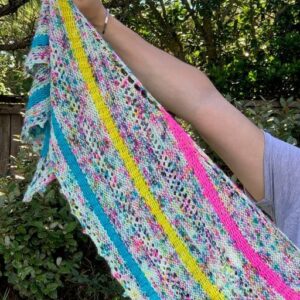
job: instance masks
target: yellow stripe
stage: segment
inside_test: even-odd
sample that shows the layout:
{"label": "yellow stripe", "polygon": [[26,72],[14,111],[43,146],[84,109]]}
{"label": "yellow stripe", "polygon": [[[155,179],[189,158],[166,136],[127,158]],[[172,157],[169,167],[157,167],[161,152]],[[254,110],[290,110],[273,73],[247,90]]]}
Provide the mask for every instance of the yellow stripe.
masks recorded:
{"label": "yellow stripe", "polygon": [[115,147],[118,151],[140,195],[144,198],[152,213],[165,232],[174,248],[185,265],[187,269],[200,284],[208,295],[213,299],[225,299],[224,295],[220,292],[216,286],[212,284],[203,272],[195,259],[191,254],[186,246],[174,230],[161,209],[158,202],[152,194],[143,176],[131,155],[128,148],[124,142],[112,117],[109,110],[104,101],[100,92],[84,50],[80,35],[76,26],[69,1],[63,0],[58,0],[62,15],[70,41],[73,54],[76,60],[83,78],[87,85],[88,89],[97,109],[100,118],[104,123],[109,133]]}

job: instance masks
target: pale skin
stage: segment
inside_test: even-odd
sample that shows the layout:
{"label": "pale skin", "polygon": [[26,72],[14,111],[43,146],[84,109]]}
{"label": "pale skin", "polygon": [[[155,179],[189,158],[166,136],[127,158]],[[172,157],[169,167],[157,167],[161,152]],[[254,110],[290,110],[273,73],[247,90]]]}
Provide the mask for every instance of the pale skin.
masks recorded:
{"label": "pale skin", "polygon": [[264,138],[263,131],[226,100],[203,72],[163,51],[149,43],[110,14],[108,25],[104,34],[102,34],[105,17],[105,8],[99,0],[73,0],[79,9],[127,65],[151,94],[168,110],[192,124],[197,131],[216,153],[220,156],[251,195],[254,200],[258,201],[264,198],[263,156],[264,150]]}

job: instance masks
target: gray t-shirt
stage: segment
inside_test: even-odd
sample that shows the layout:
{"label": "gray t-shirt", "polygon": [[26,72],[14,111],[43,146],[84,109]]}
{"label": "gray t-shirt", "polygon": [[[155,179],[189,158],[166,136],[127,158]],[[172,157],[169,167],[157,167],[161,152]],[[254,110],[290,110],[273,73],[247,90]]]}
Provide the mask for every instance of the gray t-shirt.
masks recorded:
{"label": "gray t-shirt", "polygon": [[300,249],[300,148],[289,144],[279,139],[264,131],[265,144],[264,157],[264,173],[265,195],[264,199],[256,203],[258,207],[259,207],[269,215],[279,229]]}

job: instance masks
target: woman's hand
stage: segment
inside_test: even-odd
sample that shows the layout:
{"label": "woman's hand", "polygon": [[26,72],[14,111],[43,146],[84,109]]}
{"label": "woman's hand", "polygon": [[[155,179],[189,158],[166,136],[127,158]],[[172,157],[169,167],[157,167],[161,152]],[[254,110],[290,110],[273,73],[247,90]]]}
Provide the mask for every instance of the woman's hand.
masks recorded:
{"label": "woman's hand", "polygon": [[74,0],[74,3],[78,8],[91,24],[97,28],[101,29],[104,25],[105,19],[105,9],[101,1],[99,0]]}

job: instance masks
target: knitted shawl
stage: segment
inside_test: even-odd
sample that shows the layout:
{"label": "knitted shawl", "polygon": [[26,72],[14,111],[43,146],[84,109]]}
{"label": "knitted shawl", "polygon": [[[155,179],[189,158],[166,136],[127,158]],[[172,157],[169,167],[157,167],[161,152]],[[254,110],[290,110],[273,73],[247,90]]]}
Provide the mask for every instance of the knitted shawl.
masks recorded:
{"label": "knitted shawl", "polygon": [[21,135],[21,140],[32,145],[33,149],[39,156],[37,168],[22,201],[29,202],[36,192],[43,193],[49,183],[55,179],[59,182],[62,193],[82,227],[83,232],[90,236],[97,248],[98,253],[108,262],[112,274],[124,288],[124,295],[137,299],[300,299],[300,251],[223,172],[202,150],[184,129],[146,89],[109,45],[86,19],[70,0],[43,0],[42,7],[31,49],[26,62],[26,69],[34,78],[27,105]]}

